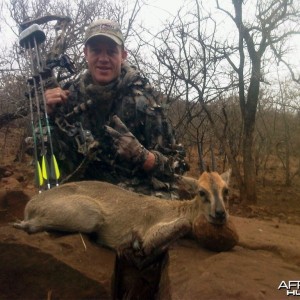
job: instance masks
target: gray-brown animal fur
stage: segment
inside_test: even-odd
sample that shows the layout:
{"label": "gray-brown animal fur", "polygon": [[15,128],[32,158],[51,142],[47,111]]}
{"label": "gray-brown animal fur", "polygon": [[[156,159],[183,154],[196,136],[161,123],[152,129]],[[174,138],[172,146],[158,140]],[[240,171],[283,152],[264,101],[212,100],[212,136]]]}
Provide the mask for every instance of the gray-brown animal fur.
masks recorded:
{"label": "gray-brown animal fur", "polygon": [[230,171],[220,175],[215,172],[204,172],[198,180],[190,181],[198,187],[198,195],[192,200],[181,201],[177,200],[165,200],[154,197],[137,194],[108,183],[96,181],[85,181],[68,183],[44,192],[33,197],[27,204],[25,208],[25,220],[12,225],[16,228],[26,230],[29,234],[47,230],[54,230],[71,232],[96,233],[98,238],[98,242],[118,251],[127,246],[141,250],[144,255],[149,255],[156,249],[163,249],[175,240],[191,231],[193,222],[200,214],[204,214],[209,222],[221,224],[226,222],[228,216],[224,204],[224,198],[227,194]]}

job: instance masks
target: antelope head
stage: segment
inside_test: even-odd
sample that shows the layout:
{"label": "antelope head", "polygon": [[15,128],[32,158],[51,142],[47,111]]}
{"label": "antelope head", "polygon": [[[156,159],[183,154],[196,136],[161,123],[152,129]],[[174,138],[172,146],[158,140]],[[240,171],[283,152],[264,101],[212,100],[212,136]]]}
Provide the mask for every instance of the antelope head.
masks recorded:
{"label": "antelope head", "polygon": [[225,206],[226,199],[228,196],[229,190],[228,186],[231,173],[231,169],[220,175],[216,172],[206,172],[202,173],[198,181],[199,186],[198,193],[203,206],[204,215],[209,222],[215,224],[222,224],[226,223],[228,216]]}

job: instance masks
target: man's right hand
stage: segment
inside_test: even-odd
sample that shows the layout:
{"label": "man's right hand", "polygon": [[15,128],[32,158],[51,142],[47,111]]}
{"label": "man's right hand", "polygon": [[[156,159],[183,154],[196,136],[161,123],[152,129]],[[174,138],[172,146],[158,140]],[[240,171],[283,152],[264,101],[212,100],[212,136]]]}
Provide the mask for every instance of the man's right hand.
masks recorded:
{"label": "man's right hand", "polygon": [[69,95],[69,91],[68,90],[64,90],[59,87],[57,87],[52,89],[48,89],[45,91],[46,107],[47,113],[50,114],[53,112],[54,108],[57,104],[59,104],[63,103],[67,101]]}

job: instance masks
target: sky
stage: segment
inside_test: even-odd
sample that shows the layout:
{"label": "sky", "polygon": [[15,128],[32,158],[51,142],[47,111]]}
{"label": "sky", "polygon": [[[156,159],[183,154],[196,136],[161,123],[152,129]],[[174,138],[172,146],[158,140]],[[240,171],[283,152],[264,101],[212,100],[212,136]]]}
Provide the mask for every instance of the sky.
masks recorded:
{"label": "sky", "polygon": [[[148,28],[160,28],[161,26],[166,20],[171,18],[176,15],[180,8],[186,7],[188,2],[195,2],[192,0],[148,0],[148,7],[144,8],[142,12],[139,16],[140,19],[144,24]],[[0,38],[1,40],[0,49],[6,45],[8,46],[19,37],[13,34],[11,28],[2,20],[0,20]],[[296,62],[300,67],[300,43],[298,38],[291,41],[292,45],[295,49],[291,56],[293,61]],[[210,10],[215,4],[215,0],[202,1],[205,3],[205,9]],[[219,28],[221,27],[224,31],[224,35],[229,35],[231,31],[228,29],[228,25],[220,24]],[[228,8],[232,9],[231,0],[223,0],[219,2]],[[0,9],[2,4],[9,0],[0,0]],[[219,14],[220,18],[218,18],[221,22],[223,17]],[[217,15],[214,11],[214,17]],[[134,0],[131,1],[134,3]]]}
{"label": "sky", "polygon": [[[148,2],[152,3],[142,12],[141,19],[144,23],[150,27],[154,27],[159,26],[160,22],[164,21],[170,17],[170,16],[175,15],[179,8],[183,6],[186,1],[182,0],[153,0]],[[9,45],[13,40],[17,38],[13,33],[9,25],[5,24],[6,21],[0,20],[0,33],[2,46],[5,45]],[[0,0],[0,10],[3,3],[4,5],[7,0]]]}
{"label": "sky", "polygon": [[[152,1],[148,1],[152,4],[147,9],[147,13],[144,13],[142,17],[149,26],[157,26],[160,22],[164,22],[164,21],[172,16],[176,15],[180,8],[186,7],[188,2],[194,2],[191,0],[154,0]],[[212,10],[216,7],[216,0],[204,0],[202,2],[204,6],[207,11],[214,11],[213,16],[218,20],[219,24],[218,29],[223,37],[227,38],[231,38],[233,35],[236,36],[235,25],[220,11],[216,17],[216,10]],[[296,65],[300,74],[300,39],[298,34],[294,38],[289,40],[289,44],[291,48],[290,54],[288,58],[289,61]],[[250,13],[253,17],[255,15],[255,11],[252,6],[253,0],[244,1],[248,6],[244,13],[248,18]],[[220,5],[233,13],[233,6],[231,0],[221,0]]]}
{"label": "sky", "polygon": [[149,14],[152,16],[148,19],[152,18],[154,24],[155,21],[153,19],[157,19],[157,21],[163,20],[167,18],[171,15],[175,15],[182,6],[184,6],[184,0],[153,0],[149,6]]}

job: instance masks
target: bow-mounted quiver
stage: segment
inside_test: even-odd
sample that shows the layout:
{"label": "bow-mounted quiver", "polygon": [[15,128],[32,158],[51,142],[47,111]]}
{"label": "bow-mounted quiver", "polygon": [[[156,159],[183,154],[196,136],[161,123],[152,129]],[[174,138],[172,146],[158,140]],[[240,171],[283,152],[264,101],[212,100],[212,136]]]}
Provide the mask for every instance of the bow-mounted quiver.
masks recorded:
{"label": "bow-mounted quiver", "polygon": [[[52,15],[48,15],[24,22],[20,24],[20,30],[23,31],[35,24],[36,25],[42,25],[52,21],[56,21],[56,23],[53,27],[55,31],[55,37],[51,46],[49,50],[47,50],[45,61],[43,67],[43,74],[44,84],[45,88],[51,88],[59,86],[59,82],[67,78],[71,75],[75,74],[75,69],[74,64],[70,58],[67,54],[65,54],[67,47],[66,38],[68,29],[72,21],[70,17],[66,16]],[[54,73],[54,69],[59,69],[56,75]],[[67,71],[67,76],[65,72],[65,71]]]}
{"label": "bow-mounted quiver", "polygon": [[[32,130],[34,147],[35,173],[35,182],[40,192],[45,188],[50,189],[53,182],[57,185],[60,177],[60,173],[56,158],[54,154],[50,127],[48,115],[46,109],[45,88],[51,88],[59,86],[59,82],[55,76],[53,71],[55,67],[66,68],[69,73],[73,74],[75,70],[71,60],[64,53],[66,45],[65,40],[66,29],[71,20],[69,17],[55,16],[47,16],[24,22],[20,26],[19,44],[25,51],[26,58],[27,62],[30,67],[31,76],[27,80],[27,91],[26,95],[29,101],[30,107],[30,113]],[[53,20],[58,20],[55,26],[56,34],[53,45],[46,57],[46,61],[44,62],[41,55],[40,45],[46,41],[46,33],[41,29],[40,25]],[[34,116],[35,109],[37,113],[36,119]],[[50,167],[47,160],[50,159]],[[42,116],[42,110],[44,113]]]}

